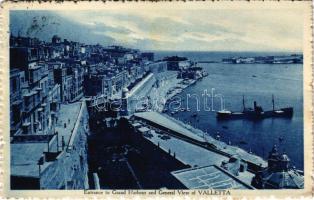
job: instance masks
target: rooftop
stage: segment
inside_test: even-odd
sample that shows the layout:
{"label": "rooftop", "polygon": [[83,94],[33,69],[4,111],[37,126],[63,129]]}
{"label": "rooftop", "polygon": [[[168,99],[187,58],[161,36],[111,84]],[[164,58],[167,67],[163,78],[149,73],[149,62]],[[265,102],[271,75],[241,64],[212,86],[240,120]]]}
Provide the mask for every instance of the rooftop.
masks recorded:
{"label": "rooftop", "polygon": [[227,160],[228,158],[227,157],[217,153],[211,151],[201,147],[179,139],[170,136],[165,139],[159,134],[154,131],[149,132],[151,133],[152,137],[147,137],[147,139],[154,143],[157,147],[158,146],[166,152],[170,151],[172,155],[175,153],[175,157],[180,161],[185,164],[192,166],[192,167],[197,166],[204,166],[216,164],[216,165],[220,165],[223,160]]}
{"label": "rooftop", "polygon": [[[135,113],[134,116],[143,119],[147,120],[173,131],[200,142],[207,142],[215,146],[219,150],[230,155],[234,155],[236,154],[240,156],[240,158],[246,161],[265,167],[267,166],[267,162],[260,157],[250,153],[238,147],[232,146],[225,143],[221,141],[219,141],[204,133],[200,130],[187,125],[182,122],[165,115],[161,114],[157,112],[141,112],[139,113]],[[206,136],[206,140],[202,136]]]}
{"label": "rooftop", "polygon": [[[171,155],[175,155],[176,159],[183,163],[192,167],[198,167],[211,165],[215,165],[220,166],[222,161],[229,160],[228,157],[215,152],[209,150],[174,137],[169,136],[165,138],[163,135],[159,134],[154,130],[151,130],[149,136],[145,139],[149,140],[157,146],[166,152],[170,151]],[[254,174],[248,171],[245,171],[238,174],[237,179],[238,179],[249,185],[250,185]]]}
{"label": "rooftop", "polygon": [[189,189],[253,189],[252,187],[242,182],[232,175],[226,171],[221,168],[214,165],[209,166],[199,167],[175,171],[171,173],[182,183]]}
{"label": "rooftop", "polygon": [[31,143],[27,142],[29,143],[13,143],[10,145],[11,151],[11,175],[17,176],[21,176],[38,177],[39,173],[38,162],[44,151],[47,151],[47,142],[35,143]]}
{"label": "rooftop", "polygon": [[[48,142],[46,141],[44,142],[40,140],[36,142],[32,141],[19,143],[11,143],[10,148],[11,146],[11,175],[19,176],[38,177],[39,171],[38,162],[41,157],[48,149]],[[54,130],[59,132],[59,151],[61,151],[62,137],[63,135],[65,146],[69,143],[72,133],[80,111],[81,102],[70,104],[62,104],[59,113],[58,123]],[[64,128],[64,123],[66,123],[66,128]],[[36,135],[31,135],[31,137],[36,137]]]}
{"label": "rooftop", "polygon": [[205,140],[201,137],[199,136],[187,129],[182,126],[175,121],[159,113],[155,112],[141,112],[139,113],[138,113],[133,114],[137,117],[150,121],[159,125],[167,128],[171,130],[179,133],[188,137],[196,140],[201,142],[205,142]]}
{"label": "rooftop", "polygon": [[304,188],[304,176],[301,175],[294,170],[287,170],[289,171],[276,172],[272,173],[266,172],[263,177],[266,182],[265,184],[268,185],[270,185],[266,187],[275,188]]}

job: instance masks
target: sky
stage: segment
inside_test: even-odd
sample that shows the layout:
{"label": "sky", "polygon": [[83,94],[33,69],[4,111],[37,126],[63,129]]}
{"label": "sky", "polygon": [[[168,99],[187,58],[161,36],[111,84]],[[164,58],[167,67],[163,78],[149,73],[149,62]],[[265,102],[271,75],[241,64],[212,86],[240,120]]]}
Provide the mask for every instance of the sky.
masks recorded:
{"label": "sky", "polygon": [[89,11],[16,11],[11,11],[10,16],[10,27],[11,33],[38,37],[44,40],[49,40],[53,34],[58,34],[61,38],[88,43],[98,43],[104,45],[121,45],[133,48],[146,50],[189,51],[281,51],[298,52],[302,51],[303,39],[303,15],[301,11],[295,10],[205,10],[174,10],[168,9],[161,12],[154,10],[136,10],[121,10]]}

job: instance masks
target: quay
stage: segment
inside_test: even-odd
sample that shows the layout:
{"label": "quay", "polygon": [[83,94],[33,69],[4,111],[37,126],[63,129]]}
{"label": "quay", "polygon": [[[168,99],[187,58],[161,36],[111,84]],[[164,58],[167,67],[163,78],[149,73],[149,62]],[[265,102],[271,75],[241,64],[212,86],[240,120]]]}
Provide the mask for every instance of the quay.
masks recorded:
{"label": "quay", "polygon": [[207,149],[218,154],[223,155],[227,157],[231,157],[235,154],[239,154],[242,160],[248,163],[248,170],[254,172],[259,170],[266,166],[267,163],[261,158],[255,155],[249,153],[237,147],[225,144],[225,143],[214,139],[209,136],[204,137],[206,138],[201,137],[201,131],[195,129],[191,130],[192,127],[188,127],[187,125],[183,125],[183,123],[168,116],[155,112],[143,112],[139,113],[134,113],[135,118],[141,120],[152,127],[156,126],[166,131],[170,135],[174,136],[191,143]]}
{"label": "quay", "polygon": [[[211,138],[211,140],[200,136],[201,131],[190,127],[168,116],[155,112],[143,112],[136,113],[130,119],[134,128],[136,133],[140,134],[146,140],[188,167],[170,172],[170,173],[188,189],[242,189],[271,188],[281,188],[285,187],[302,188],[304,183],[304,178],[302,173],[294,169],[289,166],[289,158],[284,154],[279,154],[275,146],[271,152],[270,151],[268,162],[259,157],[249,153],[240,148],[229,145]],[[280,173],[287,174],[283,176],[279,176]]]}
{"label": "quay", "polygon": [[[135,113],[134,118],[135,126],[143,135],[147,135],[146,139],[150,141],[155,145],[165,151],[175,155],[175,158],[185,164],[190,166],[191,174],[194,170],[199,170],[199,167],[213,167],[214,171],[224,174],[220,176],[225,176],[226,170],[221,168],[223,162],[227,162],[236,155],[238,155],[242,164],[239,168],[247,169],[240,172],[237,177],[232,177],[232,180],[240,181],[250,188],[251,181],[255,173],[267,167],[267,162],[261,158],[236,147],[231,146],[219,141],[212,139],[211,141],[207,140],[188,128],[183,125],[178,121],[165,115],[155,112],[143,112],[139,113]],[[176,177],[180,177],[179,172],[172,172]],[[169,138],[164,139],[167,134]]]}

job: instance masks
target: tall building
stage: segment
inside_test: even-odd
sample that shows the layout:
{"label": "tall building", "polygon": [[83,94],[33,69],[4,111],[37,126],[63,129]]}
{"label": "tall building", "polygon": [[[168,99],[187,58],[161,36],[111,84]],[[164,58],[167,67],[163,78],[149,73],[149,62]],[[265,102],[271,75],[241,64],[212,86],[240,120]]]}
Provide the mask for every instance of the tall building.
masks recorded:
{"label": "tall building", "polygon": [[10,135],[12,136],[21,132],[22,119],[22,115],[24,110],[24,104],[23,100],[22,95],[23,86],[25,85],[25,72],[18,69],[11,69],[10,72]]}

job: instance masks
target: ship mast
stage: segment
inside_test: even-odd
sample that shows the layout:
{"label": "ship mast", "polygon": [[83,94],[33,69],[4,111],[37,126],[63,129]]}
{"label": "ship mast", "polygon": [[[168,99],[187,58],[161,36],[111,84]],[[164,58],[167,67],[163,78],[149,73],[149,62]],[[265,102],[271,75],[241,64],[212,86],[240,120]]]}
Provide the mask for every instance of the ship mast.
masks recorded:
{"label": "ship mast", "polygon": [[245,111],[245,105],[244,94],[243,96],[243,101],[242,99],[243,107],[243,111]]}
{"label": "ship mast", "polygon": [[275,110],[274,99],[274,95],[272,93],[272,100],[273,112]]}

